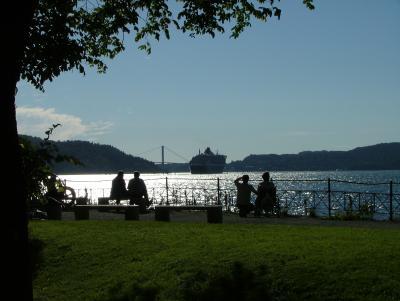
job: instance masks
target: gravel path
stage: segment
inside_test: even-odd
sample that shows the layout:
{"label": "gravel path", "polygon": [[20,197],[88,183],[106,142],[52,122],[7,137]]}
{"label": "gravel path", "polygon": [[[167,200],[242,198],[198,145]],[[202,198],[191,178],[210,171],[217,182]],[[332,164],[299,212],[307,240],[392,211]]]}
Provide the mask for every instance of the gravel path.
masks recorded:
{"label": "gravel path", "polygon": [[[223,220],[223,224],[268,224],[291,225],[331,226],[348,227],[382,228],[400,229],[400,221],[396,221],[392,222],[388,221],[348,221],[330,220],[318,218],[302,217],[254,217],[250,215],[246,218],[242,218],[234,213],[224,213]],[[178,222],[207,223],[206,212],[200,211],[171,211],[171,222]],[[96,210],[90,210],[90,220],[124,220],[124,213],[100,212]],[[140,215],[140,221],[154,221],[154,212]],[[74,220],[74,216],[73,212],[63,212],[62,216],[62,220]]]}

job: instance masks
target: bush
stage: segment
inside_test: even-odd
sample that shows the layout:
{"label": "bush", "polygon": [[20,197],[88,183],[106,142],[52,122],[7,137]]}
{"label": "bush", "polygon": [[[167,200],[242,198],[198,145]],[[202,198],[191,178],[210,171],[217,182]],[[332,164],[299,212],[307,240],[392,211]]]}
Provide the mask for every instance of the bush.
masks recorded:
{"label": "bush", "polygon": [[58,193],[63,195],[63,183],[54,174],[52,170],[55,162],[67,161],[76,164],[81,164],[78,160],[70,156],[60,154],[55,144],[49,139],[54,129],[60,124],[57,124],[52,126],[49,130],[44,133],[48,136],[38,144],[34,144],[26,138],[19,136],[19,143],[21,152],[23,173],[23,179],[26,188],[28,208],[31,211],[38,209],[44,210],[48,201],[46,194],[52,189],[52,197]]}

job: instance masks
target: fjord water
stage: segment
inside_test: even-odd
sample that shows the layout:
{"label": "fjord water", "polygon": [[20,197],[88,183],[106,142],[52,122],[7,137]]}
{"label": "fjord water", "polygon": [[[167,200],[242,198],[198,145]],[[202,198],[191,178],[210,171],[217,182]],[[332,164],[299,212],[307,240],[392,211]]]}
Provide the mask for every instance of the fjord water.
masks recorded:
{"label": "fjord water", "polygon": [[[331,191],[338,191],[389,193],[390,185],[391,180],[393,183],[392,188],[394,193],[400,193],[400,170],[392,170],[378,171],[307,171],[273,172],[270,173],[273,180],[279,190],[317,190],[326,191],[328,187],[328,178],[331,179]],[[147,174],[141,174],[141,178],[144,179],[148,189],[149,197],[157,199],[164,197],[167,185],[169,191],[179,191],[180,194],[189,194],[194,191],[215,191],[218,187],[218,178],[219,180],[219,188],[223,191],[234,193],[235,189],[233,182],[236,178],[247,173],[250,177],[250,182],[255,188],[261,180],[262,172],[226,172],[221,174],[193,175],[189,173]],[[109,196],[112,180],[116,174],[86,174],[84,175],[59,175],[61,179],[66,181],[67,186],[71,187],[76,191],[78,196],[84,196],[86,188],[88,197],[92,202],[96,202],[98,197],[105,197]],[[126,173],[124,176],[126,183],[134,176],[130,173]]]}

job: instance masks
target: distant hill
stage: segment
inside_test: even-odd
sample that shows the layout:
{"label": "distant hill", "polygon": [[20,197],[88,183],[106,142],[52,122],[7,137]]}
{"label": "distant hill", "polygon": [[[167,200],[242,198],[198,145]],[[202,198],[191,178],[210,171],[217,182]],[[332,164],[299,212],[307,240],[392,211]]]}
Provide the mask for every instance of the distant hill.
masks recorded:
{"label": "distant hill", "polygon": [[325,170],[387,170],[400,169],[400,142],[384,143],[370,146],[358,147],[349,151],[306,151],[295,154],[285,154],[281,155],[271,154],[250,155],[242,160],[237,161],[233,161],[226,166],[225,171],[257,171],[264,170],[279,171],[308,170],[312,171]]}
{"label": "distant hill", "polygon": [[[105,145],[83,141],[54,141],[61,154],[73,156],[81,161],[85,165],[81,166],[77,166],[66,162],[59,163],[54,166],[54,172],[58,174],[71,174],[104,173],[115,173],[121,170],[128,172],[132,172],[135,170],[139,170],[140,172],[153,173],[160,172],[160,168],[152,162],[139,157],[135,157],[127,154],[110,145]],[[32,143],[36,144],[40,143],[41,139],[36,137],[21,135],[25,138],[29,139]]]}
{"label": "distant hill", "polygon": [[[384,143],[369,146],[359,147],[349,151],[306,151],[295,154],[285,154],[281,155],[273,154],[253,154],[246,157],[243,160],[233,161],[225,166],[225,171],[260,171],[264,170],[277,171],[292,171],[297,170],[301,171],[352,170],[389,170],[400,169],[400,142]],[[110,145],[105,145],[83,141],[54,141],[59,149],[61,154],[73,156],[81,161],[85,166],[76,166],[69,163],[59,163],[54,167],[54,171],[59,174],[100,173],[116,173],[119,169],[129,173],[137,170],[148,173],[153,173],[162,172],[161,168],[150,161],[127,154]],[[177,164],[165,164],[164,171],[169,172],[190,172],[188,164],[183,163]],[[42,140],[40,138],[21,135],[24,137],[37,144]]]}

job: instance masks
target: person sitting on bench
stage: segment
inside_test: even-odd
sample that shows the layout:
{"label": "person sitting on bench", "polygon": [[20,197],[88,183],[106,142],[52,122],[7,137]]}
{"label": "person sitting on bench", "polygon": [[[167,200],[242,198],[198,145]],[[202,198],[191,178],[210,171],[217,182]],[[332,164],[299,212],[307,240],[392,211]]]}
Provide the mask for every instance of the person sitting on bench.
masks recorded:
{"label": "person sitting on bench", "polygon": [[110,199],[116,200],[116,204],[119,205],[122,198],[123,199],[128,198],[128,192],[126,188],[126,184],[124,179],[124,175],[123,171],[119,171],[116,177],[113,179],[112,184],[110,196]]}
{"label": "person sitting on bench", "polygon": [[249,177],[248,175],[244,175],[241,177],[237,178],[234,182],[234,183],[237,188],[237,206],[239,210],[239,216],[242,217],[246,217],[249,212],[250,214],[250,211],[254,210],[254,206],[251,202],[251,194],[252,192],[257,195],[257,191],[255,189],[252,185],[248,183],[249,181]]}
{"label": "person sitting on bench", "polygon": [[136,170],[134,173],[134,178],[129,181],[128,186],[128,190],[130,202],[131,205],[135,204],[139,206],[139,212],[141,213],[145,213],[147,212],[147,208],[150,204],[149,200],[146,186],[144,182],[140,177],[140,173]]}

